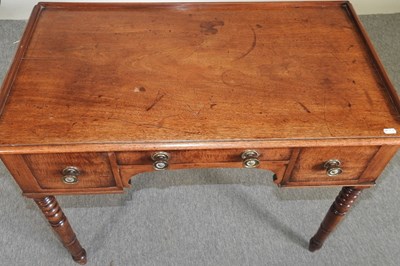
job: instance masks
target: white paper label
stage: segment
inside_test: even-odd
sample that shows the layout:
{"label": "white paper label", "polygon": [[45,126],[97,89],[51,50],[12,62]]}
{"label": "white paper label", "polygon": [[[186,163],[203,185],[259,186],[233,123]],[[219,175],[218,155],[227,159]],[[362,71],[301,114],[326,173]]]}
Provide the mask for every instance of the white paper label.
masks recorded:
{"label": "white paper label", "polygon": [[395,128],[386,128],[382,130],[385,132],[383,133],[388,134],[396,134],[397,132]]}

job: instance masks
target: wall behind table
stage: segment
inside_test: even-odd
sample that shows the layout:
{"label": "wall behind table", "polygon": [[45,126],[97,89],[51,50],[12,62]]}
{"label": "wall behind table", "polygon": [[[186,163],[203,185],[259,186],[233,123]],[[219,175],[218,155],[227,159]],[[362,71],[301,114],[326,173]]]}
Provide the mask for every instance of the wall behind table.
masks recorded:
{"label": "wall behind table", "polygon": [[[38,1],[36,0],[0,0],[0,20],[5,19],[20,19],[27,20],[33,7]],[[354,0],[350,2],[352,2],[358,14],[368,14],[391,13],[400,13],[400,0]],[[178,2],[180,1],[146,0],[113,0],[65,0],[61,1],[47,0],[47,2]],[[186,0],[180,2],[245,2],[246,0],[199,0]],[[252,0],[252,2],[262,2],[259,0]],[[269,0],[272,1],[282,1],[280,0]]]}

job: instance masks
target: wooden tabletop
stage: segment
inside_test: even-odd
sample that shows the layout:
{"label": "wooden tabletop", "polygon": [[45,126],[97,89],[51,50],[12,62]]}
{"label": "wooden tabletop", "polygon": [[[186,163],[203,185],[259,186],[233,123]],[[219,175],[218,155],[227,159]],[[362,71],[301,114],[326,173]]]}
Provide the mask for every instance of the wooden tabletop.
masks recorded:
{"label": "wooden tabletop", "polygon": [[18,148],[28,151],[32,147],[46,148],[56,146],[122,145],[137,144],[143,148],[156,143],[167,143],[177,147],[181,145],[195,146],[199,143],[209,143],[210,147],[240,141],[264,143],[296,143],[319,140],[355,140],[376,141],[387,144],[400,143],[397,134],[386,134],[383,129],[399,130],[399,100],[350,5],[346,2],[297,2],[293,3],[260,3],[238,4],[227,3],[117,4],[85,4],[41,3],[35,8],[10,71],[3,84],[0,100],[0,152],[9,152]]}

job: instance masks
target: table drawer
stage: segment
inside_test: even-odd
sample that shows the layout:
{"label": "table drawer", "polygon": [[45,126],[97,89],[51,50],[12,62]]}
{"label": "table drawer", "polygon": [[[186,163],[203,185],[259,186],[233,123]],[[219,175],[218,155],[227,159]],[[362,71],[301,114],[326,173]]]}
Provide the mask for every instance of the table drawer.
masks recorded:
{"label": "table drawer", "polygon": [[[221,150],[202,150],[180,151],[171,151],[165,150],[170,154],[169,164],[180,163],[207,163],[230,162],[237,162],[242,161],[241,154],[247,149],[223,149]],[[154,151],[140,151],[136,152],[120,152],[116,153],[117,163],[120,165],[143,165],[152,164],[153,162],[151,157]],[[286,161],[290,159],[291,153],[291,149],[287,148],[280,149],[253,149],[260,153],[259,160],[262,161]]]}
{"label": "table drawer", "polygon": [[[297,183],[333,184],[343,181],[357,181],[368,165],[371,160],[380,148],[376,146],[363,146],[361,147],[330,147],[308,148],[303,148],[298,157],[293,170],[287,182]],[[340,161],[340,168],[342,172],[340,174],[329,176],[325,164],[330,160],[336,160]],[[337,168],[335,165],[333,168]]]}
{"label": "table drawer", "polygon": [[[101,188],[116,187],[117,185],[110,164],[108,157],[106,153],[69,153],[65,154],[44,154],[24,155],[24,159],[41,188],[46,189],[70,189],[93,188]],[[79,171],[79,175],[76,176],[78,182],[74,183],[65,183],[63,169],[71,166],[76,167]]]}

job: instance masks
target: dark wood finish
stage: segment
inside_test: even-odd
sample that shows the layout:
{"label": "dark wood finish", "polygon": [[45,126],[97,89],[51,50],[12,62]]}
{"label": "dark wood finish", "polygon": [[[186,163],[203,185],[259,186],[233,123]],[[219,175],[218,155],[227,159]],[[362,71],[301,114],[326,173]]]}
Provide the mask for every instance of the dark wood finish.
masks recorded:
{"label": "dark wood finish", "polygon": [[344,217],[354,202],[360,194],[363,188],[359,187],[344,187],[339,194],[330,208],[319,228],[316,234],[310,239],[309,250],[313,252],[321,248],[323,244],[330,234]]}
{"label": "dark wood finish", "polygon": [[115,153],[111,152],[109,152],[108,155],[109,162],[111,167],[111,169],[113,172],[113,173],[116,183],[119,188],[123,188],[123,185],[121,180],[120,173],[118,168],[117,159]]}
{"label": "dark wood finish", "polygon": [[[170,163],[194,163],[217,162],[242,162],[241,155],[246,149],[232,149],[226,150],[220,149],[218,150],[199,150],[177,151],[164,150],[170,154]],[[119,165],[126,165],[147,164],[152,163],[151,156],[153,152],[147,151],[140,151],[138,152],[120,152],[116,153],[117,161]],[[289,160],[291,153],[291,149],[259,149],[255,147],[251,150],[255,150],[260,153],[259,159],[263,161],[282,161]]]}
{"label": "dark wood finish", "polygon": [[356,23],[357,27],[360,32],[360,36],[367,45],[367,49],[371,58],[373,58],[373,62],[376,67],[376,71],[378,71],[382,79],[382,81],[385,85],[387,89],[387,92],[398,113],[400,113],[400,101],[397,93],[387,74],[384,69],[383,65],[378,56],[376,51],[373,46],[372,43],[368,37],[366,30],[365,30],[352,5],[350,4],[342,6],[347,9],[347,11],[352,20]]}
{"label": "dark wood finish", "polygon": [[213,141],[208,140],[195,142],[180,143],[167,141],[154,141],[143,143],[132,141],[133,142],[108,143],[95,145],[90,143],[64,145],[66,144],[58,144],[46,146],[35,145],[29,146],[29,149],[23,146],[7,147],[0,146],[0,154],[38,154],[59,153],[82,152],[111,152],[142,151],[175,150],[202,150],[206,149],[210,150],[227,149],[244,149],[264,148],[269,149],[273,148],[302,147],[318,147],[337,146],[341,147],[352,146],[400,146],[400,139],[390,137],[388,138],[351,138],[339,139],[333,138],[298,140],[272,139],[267,141],[265,140],[243,140],[221,141],[217,140]]}
{"label": "dark wood finish", "polygon": [[389,162],[391,158],[395,155],[399,147],[395,146],[381,146],[379,150],[375,155],[373,159],[371,160],[367,166],[359,179],[360,184],[361,183],[368,182],[372,182],[376,180]]}
{"label": "dark wood finish", "polygon": [[387,127],[398,128],[397,102],[390,92],[389,82],[380,74],[378,62],[346,2],[329,2],[285,4],[194,4],[186,3],[168,4],[88,5],[68,4],[62,5],[42,4],[32,18],[34,27],[20,54],[15,58],[19,63],[18,72],[12,82],[6,82],[2,90],[7,91],[2,100],[5,104],[0,123],[0,151],[16,152],[16,148],[34,153],[39,149],[50,149],[67,142],[70,152],[108,144],[119,150],[126,150],[125,146],[135,143],[143,149],[158,142],[168,142],[171,146],[191,148],[201,141],[211,146],[223,142],[236,148],[249,140],[267,142],[289,141],[295,147],[303,143],[308,146],[317,139],[365,139],[391,145],[400,141],[396,135],[385,135],[382,130]]}
{"label": "dark wood finish", "polygon": [[[174,164],[170,165],[169,170],[187,169],[200,168],[241,168],[243,167],[241,162],[229,162],[213,163],[207,162],[209,163],[196,163]],[[141,173],[154,171],[153,167],[150,163],[146,165],[125,165],[120,167],[120,171],[122,180],[124,187],[130,187],[129,180],[135,175]],[[272,171],[278,178],[282,178],[285,172],[286,168],[287,162],[281,161],[270,162],[266,161],[261,161],[260,165],[258,168]]]}
{"label": "dark wood finish", "polygon": [[[333,182],[347,180],[354,180],[359,178],[364,171],[370,161],[380,148],[372,145],[372,147],[366,146],[364,147],[347,147],[344,149],[341,147],[307,148],[302,149],[289,179],[288,182],[316,182],[320,181],[325,182]],[[342,165],[343,173],[337,176],[331,177],[327,176],[326,171],[323,164],[330,159],[337,159],[341,161]]]}
{"label": "dark wood finish", "polygon": [[23,192],[27,193],[36,192],[42,190],[25,161],[22,155],[0,155],[1,159],[20,187]]}
{"label": "dark wood finish", "polygon": [[53,189],[43,190],[32,192],[23,192],[22,195],[25,196],[29,198],[33,198],[44,197],[50,193],[50,192],[55,195],[87,195],[108,194],[119,194],[124,193],[123,189],[107,188],[95,188],[93,189]]}
{"label": "dark wood finish", "polygon": [[287,182],[287,181],[292,173],[294,167],[301,150],[297,148],[298,149],[293,149],[287,171],[282,179],[278,178],[275,179],[274,182],[279,185],[286,184]]}
{"label": "dark wood finish", "polygon": [[45,216],[54,231],[64,246],[70,253],[72,256],[73,260],[81,264],[86,264],[87,260],[86,255],[86,251],[81,246],[67,218],[63,212],[54,196],[48,196],[46,197],[34,199],[35,202],[41,210]]}
{"label": "dark wood finish", "polygon": [[[100,3],[39,3],[34,9],[13,62],[0,90],[0,156],[20,187],[24,195],[35,199],[76,261],[83,263],[87,260],[65,216],[52,195],[119,193],[130,186],[129,180],[138,173],[154,171],[150,154],[164,150],[171,154],[169,170],[195,168],[243,167],[240,154],[248,148],[261,152],[259,168],[275,172],[274,182],[280,186],[345,186],[310,244],[310,250],[316,250],[340,220],[362,188],[372,186],[400,145],[399,133],[385,134],[384,129],[400,130],[399,118],[400,102],[362,26],[350,4],[345,1],[253,3],[132,3],[122,4]],[[81,171],[78,184],[64,184],[61,179],[63,168],[76,165]],[[343,174],[328,178],[322,164],[331,159],[342,160]]]}
{"label": "dark wood finish", "polygon": [[0,92],[0,115],[3,111],[4,107],[7,100],[13,83],[15,78],[22,59],[26,51],[27,46],[30,41],[35,27],[39,18],[39,14],[43,7],[40,5],[36,5],[33,10],[30,18],[26,26],[25,31],[20,41],[20,43],[11,66],[3,82]]}
{"label": "dark wood finish", "polygon": [[[39,184],[44,189],[68,189],[91,188],[98,188],[117,187],[117,185],[113,175],[107,154],[97,153],[87,153],[83,154],[77,153],[70,153],[66,154],[48,154],[44,155],[40,154],[34,155],[24,155],[25,160]],[[63,175],[62,170],[69,166],[74,166],[79,168],[81,173],[78,178],[79,182],[73,185],[63,183],[61,179]]]}
{"label": "dark wood finish", "polygon": [[[44,197],[50,194],[54,195],[77,194],[123,193],[122,184],[119,176],[118,169],[114,157],[114,162],[111,161],[113,175],[103,154],[93,154],[89,153],[81,154],[71,154],[67,153],[63,155],[59,154],[37,155],[25,155],[3,154],[0,157],[22,190],[24,195],[31,198]],[[63,167],[72,165],[79,166],[82,171],[79,184],[70,185],[64,184],[61,180]],[[96,166],[101,167],[96,170]]]}

